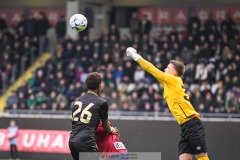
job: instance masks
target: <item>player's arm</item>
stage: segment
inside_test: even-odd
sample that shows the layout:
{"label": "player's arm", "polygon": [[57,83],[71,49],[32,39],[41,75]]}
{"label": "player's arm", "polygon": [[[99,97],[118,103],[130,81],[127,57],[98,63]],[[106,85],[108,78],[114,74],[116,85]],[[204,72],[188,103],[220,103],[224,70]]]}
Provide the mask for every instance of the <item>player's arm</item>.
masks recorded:
{"label": "player's arm", "polygon": [[106,132],[102,125],[102,122],[100,122],[96,130],[96,134],[105,134]]}
{"label": "player's arm", "polygon": [[107,133],[113,134],[117,134],[119,133],[117,128],[114,128],[109,125],[108,120],[108,103],[106,102],[104,102],[100,108],[101,108],[101,112],[100,116],[101,116],[102,125],[104,129]]}
{"label": "player's arm", "polygon": [[[101,120],[97,128],[96,133],[101,134],[106,133],[106,132],[102,125],[102,124]],[[113,127],[111,123],[108,121],[108,125],[109,124],[111,128]]]}
{"label": "player's arm", "polygon": [[119,136],[120,136],[119,131],[117,128],[113,127],[111,127],[108,123],[108,119],[104,119],[103,121],[102,119],[102,125],[105,131],[109,133],[110,134],[115,134]]}
{"label": "player's arm", "polygon": [[128,47],[126,51],[127,52],[127,56],[128,56],[132,58],[139,63],[139,64],[143,69],[149,73],[159,81],[159,82],[164,83],[165,81],[165,73],[158,69],[151,63],[141,57],[134,48],[130,47]]}

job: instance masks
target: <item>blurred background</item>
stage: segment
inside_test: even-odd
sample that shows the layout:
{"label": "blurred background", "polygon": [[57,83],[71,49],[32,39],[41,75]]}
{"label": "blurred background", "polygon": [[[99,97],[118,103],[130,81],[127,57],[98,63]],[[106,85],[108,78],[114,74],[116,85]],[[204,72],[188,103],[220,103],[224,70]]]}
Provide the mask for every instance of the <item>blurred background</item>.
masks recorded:
{"label": "blurred background", "polygon": [[[240,1],[236,0],[203,0],[199,1],[181,0],[131,0],[43,0],[39,1],[23,0],[0,1],[0,110],[1,114],[0,135],[0,158],[9,158],[9,146],[6,129],[11,119],[15,120],[21,131],[18,145],[20,158],[33,159],[71,159],[67,146],[68,133],[71,128],[71,109],[70,104],[79,96],[87,92],[84,83],[87,74],[94,71],[100,72],[104,78],[101,96],[109,101],[110,120],[121,130],[123,142],[130,151],[162,152],[162,160],[177,159],[177,147],[179,136],[179,129],[163,98],[163,85],[158,83],[152,76],[145,72],[135,63],[124,55],[127,47],[132,46],[138,50],[142,56],[151,62],[158,68],[164,70],[171,59],[182,60],[186,66],[186,71],[183,78],[185,88],[195,109],[200,113],[206,127],[206,134],[210,158],[220,160],[237,159],[238,147],[240,140],[240,21]],[[84,31],[79,33],[71,29],[69,25],[69,18],[76,13],[84,14],[88,20],[88,26]]]}

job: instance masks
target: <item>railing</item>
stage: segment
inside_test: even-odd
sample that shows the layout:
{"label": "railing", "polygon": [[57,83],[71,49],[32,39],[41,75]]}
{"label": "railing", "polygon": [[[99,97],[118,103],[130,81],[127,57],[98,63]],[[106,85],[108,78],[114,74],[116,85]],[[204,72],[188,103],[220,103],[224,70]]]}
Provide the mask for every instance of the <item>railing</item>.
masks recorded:
{"label": "railing", "polygon": [[[71,117],[71,110],[58,110],[54,111],[48,110],[7,110],[0,116],[4,117],[15,118],[51,118],[70,119]],[[109,119],[130,120],[162,120],[169,121],[175,120],[171,113],[165,112],[152,112],[122,111],[109,111]],[[240,122],[240,114],[222,113],[201,113],[201,119],[204,121],[229,121]]]}

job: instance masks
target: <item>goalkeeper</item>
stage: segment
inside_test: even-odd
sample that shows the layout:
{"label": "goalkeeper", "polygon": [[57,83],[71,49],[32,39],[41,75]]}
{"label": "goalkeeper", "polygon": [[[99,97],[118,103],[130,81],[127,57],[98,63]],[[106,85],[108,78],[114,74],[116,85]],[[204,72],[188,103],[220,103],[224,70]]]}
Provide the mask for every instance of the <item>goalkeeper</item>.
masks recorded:
{"label": "goalkeeper", "polygon": [[204,128],[202,123],[200,120],[200,114],[195,111],[193,107],[189,101],[189,96],[186,94],[181,76],[184,74],[185,68],[184,64],[182,62],[175,60],[171,60],[164,72],[158,69],[152,64],[146,60],[141,57],[134,48],[128,47],[126,51],[128,57],[130,57],[138,63],[143,69],[149,73],[160,82],[164,85],[164,97],[166,100],[169,108],[171,112],[176,119],[181,128],[181,136],[178,148],[179,160],[192,160],[193,154],[197,160],[209,160],[206,146]]}

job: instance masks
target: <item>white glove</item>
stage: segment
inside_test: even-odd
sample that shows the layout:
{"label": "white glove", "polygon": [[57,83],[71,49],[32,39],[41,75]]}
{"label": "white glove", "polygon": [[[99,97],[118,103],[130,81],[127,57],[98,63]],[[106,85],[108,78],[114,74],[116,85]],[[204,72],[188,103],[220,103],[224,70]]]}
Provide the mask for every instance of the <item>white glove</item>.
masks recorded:
{"label": "white glove", "polygon": [[132,47],[128,47],[126,50],[127,56],[133,58],[136,62],[139,58],[143,58],[138,54],[137,55],[137,51]]}

